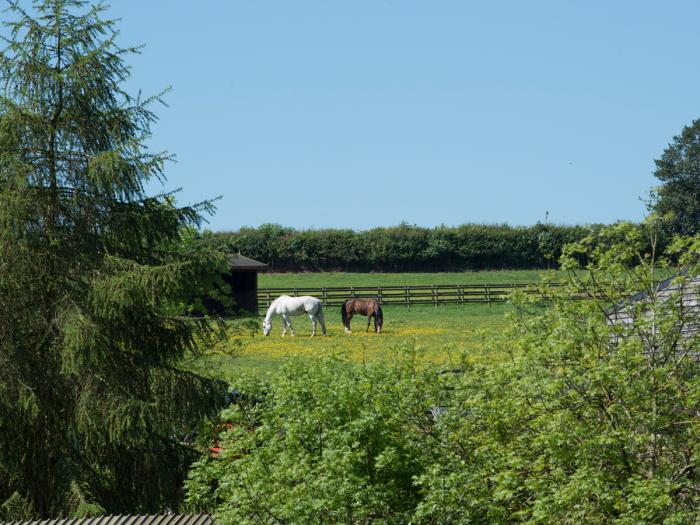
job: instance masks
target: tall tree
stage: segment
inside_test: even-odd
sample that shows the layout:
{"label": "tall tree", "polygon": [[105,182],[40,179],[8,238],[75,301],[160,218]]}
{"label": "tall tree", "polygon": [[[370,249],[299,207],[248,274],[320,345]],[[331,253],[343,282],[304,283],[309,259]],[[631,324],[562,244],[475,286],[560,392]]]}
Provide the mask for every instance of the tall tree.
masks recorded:
{"label": "tall tree", "polygon": [[15,0],[9,0],[6,47],[0,58],[2,89],[0,96],[0,519],[24,514],[44,517],[100,509],[110,512],[158,511],[178,503],[181,478],[192,452],[178,442],[178,430],[217,407],[224,395],[224,385],[188,373],[178,366],[182,358],[196,350],[196,338],[213,332],[209,322],[183,316],[183,305],[207,279],[221,269],[221,254],[196,242],[181,243],[183,228],[197,225],[211,208],[210,202],[178,209],[169,195],[148,196],[143,186],[151,179],[162,179],[169,153],[151,153],[145,144],[156,116],[150,107],[161,99],[132,97],[122,87],[130,72],[123,58],[138,50],[117,45],[115,21],[104,18],[105,5],[78,0],[36,0],[26,10]]}
{"label": "tall tree", "polygon": [[654,174],[663,184],[655,190],[656,198],[654,207],[657,212],[668,219],[668,223],[672,232],[687,235],[691,235],[700,232],[700,118],[684,128],[680,135],[674,137],[673,141],[664,151],[660,159],[655,161],[657,169]]}

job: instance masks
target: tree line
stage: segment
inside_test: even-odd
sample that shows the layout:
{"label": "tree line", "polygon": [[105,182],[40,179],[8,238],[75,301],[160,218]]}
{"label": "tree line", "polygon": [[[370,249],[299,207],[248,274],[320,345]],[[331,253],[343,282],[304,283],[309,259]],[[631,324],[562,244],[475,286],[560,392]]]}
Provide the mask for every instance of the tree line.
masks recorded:
{"label": "tree line", "polygon": [[256,228],[246,227],[234,232],[208,233],[227,250],[237,252],[267,263],[271,271],[354,271],[361,272],[456,271],[490,269],[523,269],[556,267],[565,245],[575,242],[600,229],[602,225],[572,226],[537,223],[533,226],[488,225],[468,224],[452,227],[444,226],[429,228],[403,224],[393,227],[384,227],[361,231],[346,229],[328,229],[300,230],[275,224],[267,224]]}

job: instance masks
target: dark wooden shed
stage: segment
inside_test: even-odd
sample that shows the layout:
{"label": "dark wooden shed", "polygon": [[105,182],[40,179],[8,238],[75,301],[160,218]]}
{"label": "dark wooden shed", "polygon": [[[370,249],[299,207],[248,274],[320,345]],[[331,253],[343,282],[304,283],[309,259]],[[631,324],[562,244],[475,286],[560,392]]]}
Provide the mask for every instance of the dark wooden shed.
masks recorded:
{"label": "dark wooden shed", "polygon": [[226,258],[230,267],[230,273],[223,275],[224,280],[231,286],[233,297],[236,303],[237,308],[258,314],[257,282],[257,273],[267,269],[267,265],[263,263],[240,254],[229,254]]}

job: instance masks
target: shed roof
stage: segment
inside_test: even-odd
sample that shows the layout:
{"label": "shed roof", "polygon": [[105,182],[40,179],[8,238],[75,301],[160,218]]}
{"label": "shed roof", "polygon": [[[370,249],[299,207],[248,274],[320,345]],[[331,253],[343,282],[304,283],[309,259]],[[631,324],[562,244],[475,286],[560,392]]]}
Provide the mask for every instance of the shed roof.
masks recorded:
{"label": "shed roof", "polygon": [[233,270],[257,270],[261,271],[267,269],[267,264],[261,262],[248,257],[244,256],[240,254],[228,254],[226,257],[227,262],[228,262]]}
{"label": "shed roof", "polygon": [[[672,291],[677,291],[677,286],[671,286],[676,278],[689,275],[687,266],[677,273],[666,279],[658,282],[654,284],[654,293],[659,293],[668,296],[668,293]],[[628,297],[622,301],[614,305],[609,309],[609,313],[622,311],[633,303],[645,300],[649,297],[649,292],[645,290],[636,293]],[[700,281],[700,275],[691,278],[690,281]]]}
{"label": "shed roof", "polygon": [[[684,276],[688,274],[688,269],[686,268],[668,278],[655,284],[655,293],[661,292],[667,289],[673,282],[676,278],[680,276]],[[646,299],[650,294],[646,291],[640,291],[632,296],[627,300],[630,302],[635,302]]]}
{"label": "shed roof", "polygon": [[19,525],[214,525],[213,518],[207,514],[167,514],[165,515],[112,515],[89,518],[71,519],[67,518],[63,519],[56,519],[29,521],[6,522],[6,524]]}

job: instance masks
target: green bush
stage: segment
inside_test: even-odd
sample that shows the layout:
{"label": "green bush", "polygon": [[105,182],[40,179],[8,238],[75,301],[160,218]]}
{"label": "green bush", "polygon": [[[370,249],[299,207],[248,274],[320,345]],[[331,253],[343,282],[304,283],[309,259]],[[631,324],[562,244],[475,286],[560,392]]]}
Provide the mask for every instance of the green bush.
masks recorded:
{"label": "green bush", "polygon": [[346,229],[298,230],[270,224],[255,228],[243,228],[235,232],[222,232],[211,234],[230,249],[267,263],[271,271],[366,271],[389,272],[416,271],[457,271],[487,269],[522,269],[555,267],[565,244],[578,241],[598,227],[545,225],[539,223],[531,227],[467,224],[455,227],[425,228],[403,224],[394,227],[376,228],[365,231],[355,231]]}
{"label": "green bush", "polygon": [[[649,241],[635,228],[623,223],[569,247],[562,261],[572,280],[544,308],[525,297],[516,298],[517,313],[500,349],[511,357],[503,367],[483,366],[479,372],[466,374],[452,403],[459,409],[448,411],[440,421],[437,459],[417,481],[425,491],[416,511],[415,522],[442,524],[475,523],[695,523],[700,500],[698,400],[700,393],[698,314],[681,302],[679,293],[658,293],[655,278],[670,262],[644,253]],[[688,273],[676,277],[675,284],[687,286],[699,271],[700,238],[680,245]],[[577,259],[585,254],[587,271],[579,273]],[[633,303],[627,299],[640,290],[650,293]],[[575,302],[568,297],[576,290],[582,298]],[[622,311],[628,323],[614,322]]]}
{"label": "green bush", "polygon": [[390,366],[372,365],[353,367],[343,360],[328,358],[317,366],[301,360],[290,361],[271,382],[243,385],[243,400],[221,413],[221,421],[230,422],[231,428],[220,437],[224,451],[219,459],[206,458],[195,464],[187,484],[189,505],[198,510],[216,511],[217,522],[235,524],[281,522],[294,523],[408,523],[422,492],[413,479],[425,469],[426,432],[431,432],[430,406],[439,396],[439,375],[426,371],[419,372],[410,359]]}

